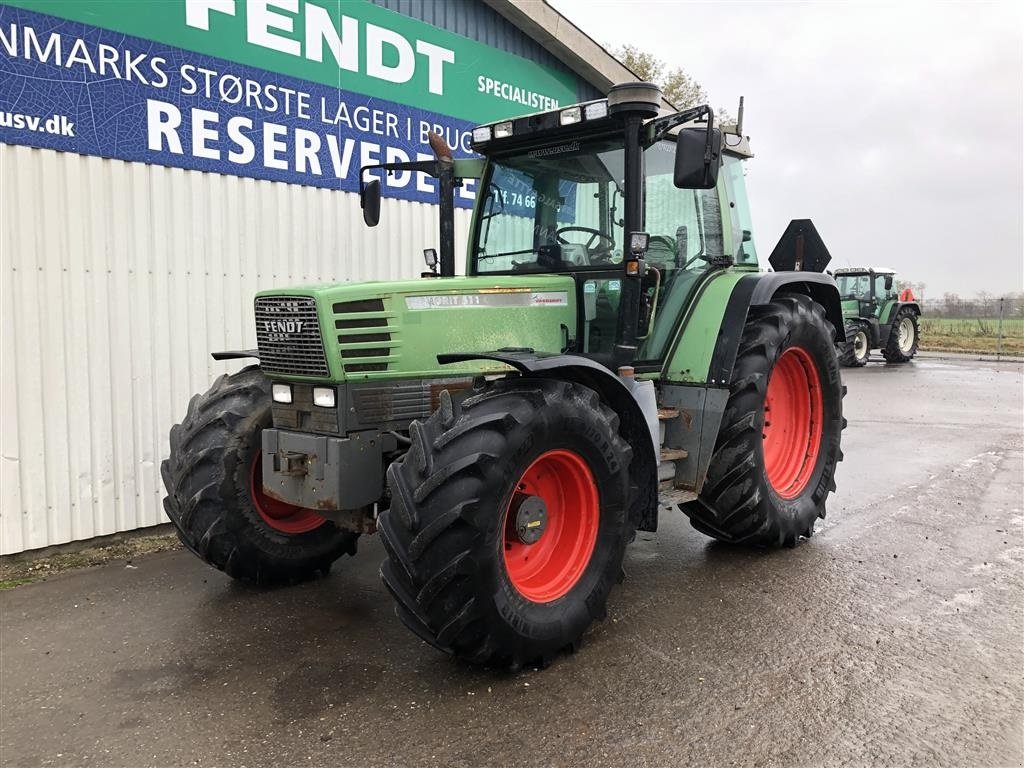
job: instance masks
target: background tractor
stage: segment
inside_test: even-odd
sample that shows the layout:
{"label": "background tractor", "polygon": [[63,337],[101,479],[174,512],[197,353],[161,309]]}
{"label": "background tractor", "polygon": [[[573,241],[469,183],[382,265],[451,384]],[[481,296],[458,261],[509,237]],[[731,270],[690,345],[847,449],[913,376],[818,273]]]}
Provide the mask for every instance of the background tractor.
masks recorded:
{"label": "background tractor", "polygon": [[899,291],[895,283],[895,271],[883,268],[840,268],[833,273],[841,296],[846,340],[839,344],[840,363],[845,366],[862,366],[867,363],[872,349],[879,349],[888,363],[905,363],[913,358],[918,350],[920,307],[909,287]]}
{"label": "background tractor", "polygon": [[[811,534],[832,490],[840,449],[843,393],[834,343],[844,335],[838,290],[824,270],[829,256],[809,221],[793,221],[772,256],[773,274],[758,271],[740,162],[751,153],[739,130],[720,131],[708,106],[659,116],[660,92],[649,83],[614,86],[609,98],[477,127],[472,136],[477,159],[455,159],[438,136],[432,143],[436,160],[362,168],[361,193],[365,222],[376,226],[380,215],[380,173],[413,170],[436,176],[440,195],[440,255],[428,250],[428,271],[418,280],[264,290],[254,299],[258,349],[216,353],[216,359],[256,357],[260,363],[219,379],[205,395],[193,397],[184,420],[170,431],[171,456],[162,465],[168,514],[191,551],[234,577],[264,584],[294,581],[328,569],[335,558],[354,553],[359,535],[379,532],[388,556],[380,571],[402,621],[423,640],[468,661],[511,668],[545,662],[561,650],[575,648],[591,621],[604,617],[610,590],[620,579],[625,548],[637,530],[656,531],[660,514],[681,508],[698,530],[721,541],[762,547],[793,546]],[[454,186],[473,180],[478,190],[464,275],[455,276],[452,206]]]}

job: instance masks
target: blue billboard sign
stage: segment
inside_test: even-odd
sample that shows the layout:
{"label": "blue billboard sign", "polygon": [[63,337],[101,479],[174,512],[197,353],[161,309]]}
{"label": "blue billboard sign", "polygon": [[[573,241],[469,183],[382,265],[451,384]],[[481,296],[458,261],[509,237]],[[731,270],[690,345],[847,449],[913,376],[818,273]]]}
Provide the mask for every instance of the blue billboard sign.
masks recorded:
{"label": "blue billboard sign", "polygon": [[[359,167],[384,162],[432,159],[426,137],[430,130],[442,134],[458,158],[472,155],[469,146],[473,122],[280,74],[108,30],[7,5],[0,5],[0,138],[2,142],[98,156],[348,191],[358,191]],[[420,202],[436,203],[436,181],[423,173],[396,173],[383,180],[383,195]],[[470,207],[476,192],[471,179],[455,193],[457,206]]]}

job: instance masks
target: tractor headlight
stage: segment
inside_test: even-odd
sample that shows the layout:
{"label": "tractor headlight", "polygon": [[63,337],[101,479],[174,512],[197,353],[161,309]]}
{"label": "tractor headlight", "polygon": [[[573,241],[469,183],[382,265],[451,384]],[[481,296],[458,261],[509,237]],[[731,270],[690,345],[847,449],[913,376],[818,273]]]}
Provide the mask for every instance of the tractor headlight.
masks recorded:
{"label": "tractor headlight", "polygon": [[491,126],[481,126],[474,128],[472,135],[472,141],[475,143],[483,143],[489,141],[491,137]]}
{"label": "tractor headlight", "polygon": [[327,408],[331,408],[335,407],[336,401],[336,394],[334,388],[326,387],[313,387],[313,403],[317,406]]}
{"label": "tractor headlight", "polygon": [[272,401],[280,403],[289,404],[293,402],[292,388],[290,384],[277,383],[272,384]]}

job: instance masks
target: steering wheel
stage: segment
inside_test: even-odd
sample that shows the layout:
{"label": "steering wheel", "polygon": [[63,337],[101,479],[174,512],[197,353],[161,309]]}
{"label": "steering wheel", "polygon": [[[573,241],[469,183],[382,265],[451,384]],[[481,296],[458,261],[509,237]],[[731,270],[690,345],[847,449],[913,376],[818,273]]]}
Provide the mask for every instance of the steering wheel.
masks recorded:
{"label": "steering wheel", "polygon": [[596,250],[593,246],[595,239],[603,240],[607,242],[607,246],[603,250],[610,250],[614,245],[614,241],[611,236],[597,229],[583,226],[568,226],[560,228],[556,232],[557,241],[561,244],[572,244],[563,237],[563,233],[572,232],[579,232],[590,233],[591,237],[586,241],[585,246],[589,252]]}

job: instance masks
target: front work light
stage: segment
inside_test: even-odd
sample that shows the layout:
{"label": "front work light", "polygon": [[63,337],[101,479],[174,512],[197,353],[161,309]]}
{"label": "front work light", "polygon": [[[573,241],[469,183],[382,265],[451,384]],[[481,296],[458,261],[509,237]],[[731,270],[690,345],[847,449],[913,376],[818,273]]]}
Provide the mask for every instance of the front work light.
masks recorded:
{"label": "front work light", "polygon": [[574,106],[561,111],[560,116],[560,125],[569,125],[579,123],[582,119],[581,108],[578,106]]}
{"label": "front work light", "polygon": [[495,139],[500,139],[512,136],[513,132],[513,125],[511,121],[507,121],[494,125],[493,134]]}
{"label": "front work light", "polygon": [[648,250],[650,237],[648,233],[642,232],[632,232],[630,235],[630,252],[635,255],[643,255]]}
{"label": "front work light", "polygon": [[289,404],[293,402],[292,388],[290,384],[274,383],[272,386],[272,401],[280,403]]}
{"label": "front work light", "polygon": [[316,406],[327,408],[331,408],[335,407],[336,401],[336,394],[334,388],[326,387],[313,387],[313,401]]}
{"label": "front work light", "polygon": [[475,143],[483,143],[489,141],[491,137],[491,126],[481,126],[474,128],[472,135],[472,141]]}
{"label": "front work light", "polygon": [[425,262],[427,267],[433,270],[438,265],[438,257],[436,249],[432,248],[426,248],[423,252]]}

